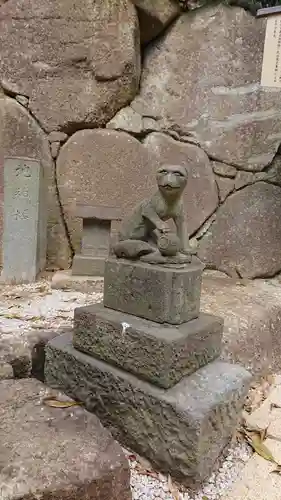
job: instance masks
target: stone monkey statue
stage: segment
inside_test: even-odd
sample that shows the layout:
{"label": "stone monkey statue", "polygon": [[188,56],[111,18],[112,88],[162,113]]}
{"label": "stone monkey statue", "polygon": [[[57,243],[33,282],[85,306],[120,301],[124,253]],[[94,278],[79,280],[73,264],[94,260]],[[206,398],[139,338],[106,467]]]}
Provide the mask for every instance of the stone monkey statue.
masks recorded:
{"label": "stone monkey statue", "polygon": [[[188,179],[188,171],[184,166],[178,165],[164,165],[157,169],[156,177],[158,189],[151,198],[145,200],[138,204],[131,214],[123,223],[118,240],[113,249],[116,256],[120,258],[137,259],[152,263],[181,263],[190,262],[193,251],[189,245],[189,240],[186,229],[186,223],[183,204],[182,195]],[[173,219],[176,229],[176,234],[172,232],[166,222],[170,219]]]}

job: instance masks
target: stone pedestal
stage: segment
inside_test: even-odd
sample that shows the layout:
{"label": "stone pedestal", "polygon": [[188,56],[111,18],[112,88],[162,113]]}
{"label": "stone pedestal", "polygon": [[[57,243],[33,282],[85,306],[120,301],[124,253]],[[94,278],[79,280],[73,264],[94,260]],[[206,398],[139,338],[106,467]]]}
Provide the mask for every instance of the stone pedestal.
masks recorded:
{"label": "stone pedestal", "polygon": [[192,263],[180,266],[166,267],[162,265],[154,265],[113,258],[109,258],[106,262],[104,278],[104,305],[109,308],[148,319],[159,323],[180,324],[198,317],[200,306],[200,297],[203,266],[199,259],[194,257]]}
{"label": "stone pedestal", "polygon": [[83,219],[81,250],[81,254],[75,254],[73,259],[72,268],[72,275],[91,276],[104,276],[104,263],[108,256],[112,221],[116,220],[120,220],[120,212],[117,208],[105,207],[97,207],[77,204],[75,216]]}
{"label": "stone pedestal", "polygon": [[199,308],[203,265],[194,257],[192,262],[181,267],[166,267],[109,258],[105,267],[104,303],[75,309],[73,334],[67,333],[51,341],[46,347],[45,377],[47,383],[53,387],[62,389],[72,397],[82,401],[88,410],[96,413],[121,443],[149,459],[156,468],[191,486],[201,483],[212,471],[218,459],[230,441],[238,421],[251,376],[244,368],[219,361],[223,323],[222,319],[212,315],[201,314]]}

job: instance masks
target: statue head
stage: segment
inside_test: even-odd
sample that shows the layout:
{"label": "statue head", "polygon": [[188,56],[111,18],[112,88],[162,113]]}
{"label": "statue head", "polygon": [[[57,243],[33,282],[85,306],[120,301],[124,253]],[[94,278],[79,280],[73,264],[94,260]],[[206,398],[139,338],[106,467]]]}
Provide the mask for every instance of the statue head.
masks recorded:
{"label": "statue head", "polygon": [[178,198],[184,189],[187,183],[188,173],[187,168],[181,165],[169,165],[165,164],[157,169],[156,178],[159,190],[165,198],[171,198],[175,197]]}

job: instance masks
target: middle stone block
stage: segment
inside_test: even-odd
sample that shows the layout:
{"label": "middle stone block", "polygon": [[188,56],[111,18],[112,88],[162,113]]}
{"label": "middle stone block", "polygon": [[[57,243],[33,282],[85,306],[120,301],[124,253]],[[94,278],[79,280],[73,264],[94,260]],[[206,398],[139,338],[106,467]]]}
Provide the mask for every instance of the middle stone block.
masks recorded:
{"label": "middle stone block", "polygon": [[192,262],[181,266],[166,267],[162,265],[155,265],[113,258],[109,258],[105,264],[104,287],[104,306],[159,323],[165,323],[178,325],[199,317],[202,273],[205,266],[194,256]]}
{"label": "middle stone block", "polygon": [[160,325],[151,321],[105,308],[100,303],[90,306],[76,308],[74,314],[74,327],[73,344],[76,349],[88,354],[136,375],[141,378],[166,389],[178,383],[184,376],[189,375],[214,360],[220,355],[223,326],[223,319],[212,315],[201,313],[198,318],[178,326],[168,325]]}

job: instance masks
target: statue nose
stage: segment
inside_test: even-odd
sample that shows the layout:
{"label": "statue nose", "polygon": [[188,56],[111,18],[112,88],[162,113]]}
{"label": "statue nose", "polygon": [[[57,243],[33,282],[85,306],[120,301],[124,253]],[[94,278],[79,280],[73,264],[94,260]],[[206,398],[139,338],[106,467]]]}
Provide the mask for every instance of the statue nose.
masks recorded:
{"label": "statue nose", "polygon": [[173,175],[172,174],[168,174],[167,177],[167,183],[172,184],[173,184]]}

